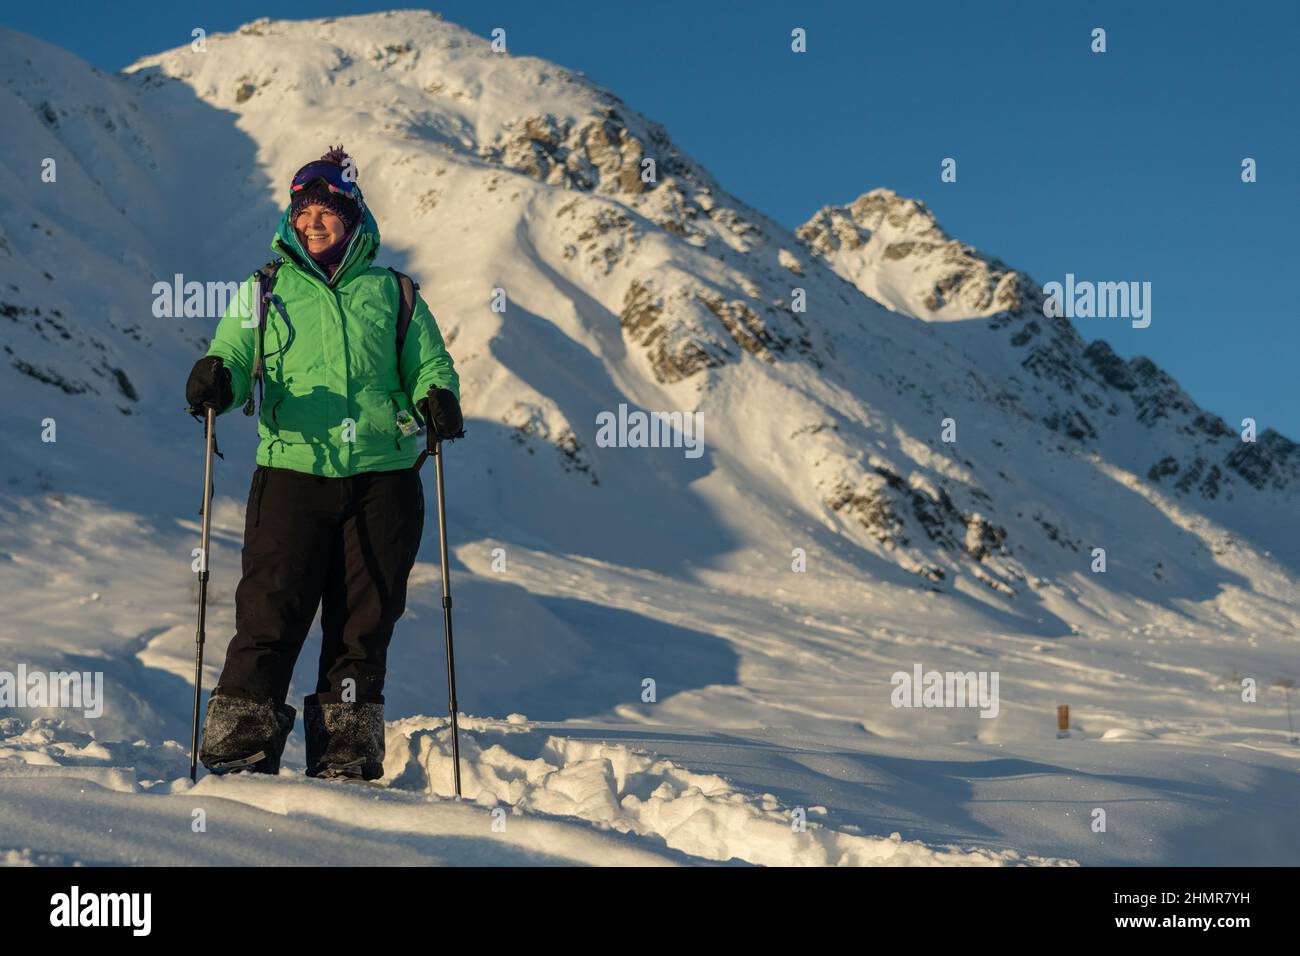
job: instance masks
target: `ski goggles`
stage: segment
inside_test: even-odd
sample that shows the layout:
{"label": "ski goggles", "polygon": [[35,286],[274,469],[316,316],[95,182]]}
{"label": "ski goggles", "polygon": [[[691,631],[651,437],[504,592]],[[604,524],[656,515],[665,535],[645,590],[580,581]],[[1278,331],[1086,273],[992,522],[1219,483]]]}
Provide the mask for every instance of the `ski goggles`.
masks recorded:
{"label": "ski goggles", "polygon": [[322,184],[331,192],[342,196],[360,205],[363,203],[362,193],[355,181],[344,178],[349,171],[343,167],[334,163],[325,161],[317,161],[302,167],[294,177],[291,186],[291,192],[297,194],[318,184]]}

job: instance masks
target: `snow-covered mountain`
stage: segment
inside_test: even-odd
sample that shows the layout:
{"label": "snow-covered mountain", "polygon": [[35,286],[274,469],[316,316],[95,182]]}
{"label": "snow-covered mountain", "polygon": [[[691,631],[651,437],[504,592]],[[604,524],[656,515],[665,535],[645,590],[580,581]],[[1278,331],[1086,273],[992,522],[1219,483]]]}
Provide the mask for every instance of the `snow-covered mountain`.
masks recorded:
{"label": "snow-covered mountain", "polygon": [[[1300,448],[1272,430],[1249,444],[1148,359],[1126,360],[1043,310],[1044,290],[1028,276],[948,236],[923,204],[877,188],[791,232],[731,195],[654,122],[585,78],[542,60],[493,52],[486,41],[427,12],[403,12],[333,20],[257,22],[104,75],[65,52],[14,33],[0,33],[0,315],[4,315],[0,547],[6,597],[0,668],[93,659],[108,672],[109,706],[97,723],[61,714],[58,729],[12,726],[11,763],[90,764],[85,737],[150,742],[135,793],[182,774],[164,740],[187,740],[193,607],[188,596],[201,432],[182,411],[184,380],[218,316],[156,317],[154,283],[236,281],[264,261],[292,171],[340,140],[354,157],[385,242],[380,259],[417,277],[460,368],[470,437],[447,455],[464,710],[477,715],[527,714],[535,723],[478,724],[482,798],[649,836],[686,855],[774,862],[952,861],[934,843],[993,862],[1003,853],[1102,861],[1269,860],[1298,824],[1275,808],[1298,795],[1281,691],[1242,703],[1239,679],[1293,676],[1300,562]],[[395,639],[389,717],[416,721],[439,708],[436,540],[430,527],[415,600]],[[253,426],[237,414],[222,419],[208,688],[232,621],[243,489],[252,464]],[[891,675],[916,663],[942,670],[1000,670],[1001,715],[892,707]],[[702,413],[704,451],[599,446],[596,416],[619,409]],[[1042,800],[1072,800],[1079,767],[1101,782],[1085,799],[1139,798],[1125,838],[1093,835],[1084,807],[1046,819]],[[408,723],[390,733],[391,779],[434,794],[447,789],[411,742],[427,731]],[[512,789],[510,766],[542,758],[583,796],[570,806]],[[823,808],[819,853],[767,852],[793,806]],[[1079,741],[1054,738],[1055,704],[1072,704]],[[743,739],[770,755],[741,768],[727,740]],[[673,838],[674,820],[702,799],[712,810]],[[199,787],[238,801],[254,790],[206,780]],[[1227,828],[1221,842],[1188,838],[1211,824]],[[621,768],[636,777],[674,783],[643,794]],[[657,681],[658,703],[641,700],[645,677]],[[1094,548],[1106,549],[1106,573],[1093,573]],[[110,748],[98,758],[108,768],[128,759]],[[762,818],[768,837],[741,837]]]}

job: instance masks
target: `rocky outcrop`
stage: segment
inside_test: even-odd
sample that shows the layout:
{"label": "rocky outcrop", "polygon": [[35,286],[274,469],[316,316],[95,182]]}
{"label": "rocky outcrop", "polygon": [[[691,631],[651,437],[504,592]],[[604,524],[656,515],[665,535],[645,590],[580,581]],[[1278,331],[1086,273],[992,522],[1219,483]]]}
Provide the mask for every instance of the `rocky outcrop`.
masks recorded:
{"label": "rocky outcrop", "polygon": [[677,382],[705,369],[722,365],[728,357],[727,350],[715,343],[702,344],[698,338],[680,325],[666,320],[664,298],[639,280],[633,280],[626,291],[619,317],[625,339],[645,350],[648,363],[656,380],[663,384]]}
{"label": "rocky outcrop", "polygon": [[714,290],[701,288],[692,283],[676,287],[670,298],[656,291],[653,280],[634,279],[627,288],[619,318],[626,341],[644,350],[655,379],[664,384],[675,382],[749,354],[770,365],[781,355],[792,352],[803,355],[819,367],[822,362],[799,314],[764,302],[727,297]]}
{"label": "rocky outcrop", "polygon": [[[830,481],[822,501],[831,511],[853,519],[878,544],[890,552],[910,551],[898,563],[933,584],[946,580],[946,571],[927,557],[935,549],[955,562],[986,563],[996,557],[1009,555],[1006,530],[977,511],[960,510],[945,487],[933,485],[924,473],[914,472],[906,481],[892,466],[877,462],[871,470],[852,479],[842,476]],[[1015,591],[999,576],[982,572],[974,576],[986,584],[1007,594]],[[1013,570],[1006,575],[1013,578],[1021,576]]]}
{"label": "rocky outcrop", "polygon": [[[889,189],[875,189],[845,206],[825,206],[795,233],[815,253],[835,264],[858,262],[909,275],[909,302],[887,301],[892,307],[911,306],[920,314],[947,312],[956,318],[1022,311],[1026,302],[1026,281],[1020,273],[948,236],[921,202],[901,197]],[[857,277],[852,264],[841,272],[852,281]]]}
{"label": "rocky outcrop", "polygon": [[549,445],[554,449],[564,470],[583,475],[595,486],[599,481],[585,448],[577,437],[572,427],[552,405],[535,402],[517,401],[501,420],[510,430],[511,439],[533,455],[539,445]]}
{"label": "rocky outcrop", "polygon": [[[663,130],[655,124],[638,133],[612,104],[600,105],[597,115],[577,118],[545,114],[521,117],[505,125],[493,141],[479,149],[480,157],[518,171],[547,184],[583,191],[635,196],[653,189],[665,176],[694,176],[693,168],[677,151]],[[654,176],[648,176],[641,160],[653,158]]]}
{"label": "rocky outcrop", "polygon": [[1255,442],[1242,442],[1228,454],[1225,460],[1226,467],[1243,478],[1248,484],[1257,489],[1272,487],[1280,489],[1294,486],[1300,482],[1300,445],[1288,439],[1272,429],[1266,429]]}

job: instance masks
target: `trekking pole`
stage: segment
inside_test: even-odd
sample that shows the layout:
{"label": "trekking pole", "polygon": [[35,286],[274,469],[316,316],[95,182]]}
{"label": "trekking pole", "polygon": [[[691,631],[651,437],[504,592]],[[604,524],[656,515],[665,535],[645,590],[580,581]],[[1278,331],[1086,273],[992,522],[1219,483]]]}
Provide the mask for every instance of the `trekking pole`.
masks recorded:
{"label": "trekking pole", "polygon": [[211,484],[215,438],[215,411],[209,405],[206,409],[206,432],[199,577],[199,604],[196,633],[195,670],[191,745],[190,754],[190,777],[192,782],[196,782],[200,700],[201,692],[203,652],[205,637],[205,621],[208,575],[208,557],[210,529]]}
{"label": "trekking pole", "polygon": [[433,454],[435,465],[442,589],[442,604],[444,612],[444,622],[449,693],[449,709],[451,722],[455,793],[458,799],[461,795],[461,780],[458,735],[458,708],[456,694],[451,607],[452,601],[450,593],[444,493],[442,441],[437,439],[433,444]]}

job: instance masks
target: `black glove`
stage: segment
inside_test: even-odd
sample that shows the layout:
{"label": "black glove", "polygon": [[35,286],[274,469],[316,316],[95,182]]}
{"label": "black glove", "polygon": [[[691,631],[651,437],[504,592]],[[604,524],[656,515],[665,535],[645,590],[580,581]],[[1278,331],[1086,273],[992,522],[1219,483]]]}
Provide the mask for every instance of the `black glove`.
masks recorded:
{"label": "black glove", "polygon": [[430,389],[427,398],[422,398],[417,402],[417,406],[428,427],[429,438],[431,442],[461,438],[465,435],[463,427],[463,416],[458,402],[454,394],[449,390],[435,386]]}
{"label": "black glove", "polygon": [[218,356],[205,356],[196,363],[191,372],[186,387],[186,395],[190,408],[200,410],[209,405],[219,414],[225,411],[231,404],[234,398],[231,382],[231,373],[224,365],[223,359]]}

